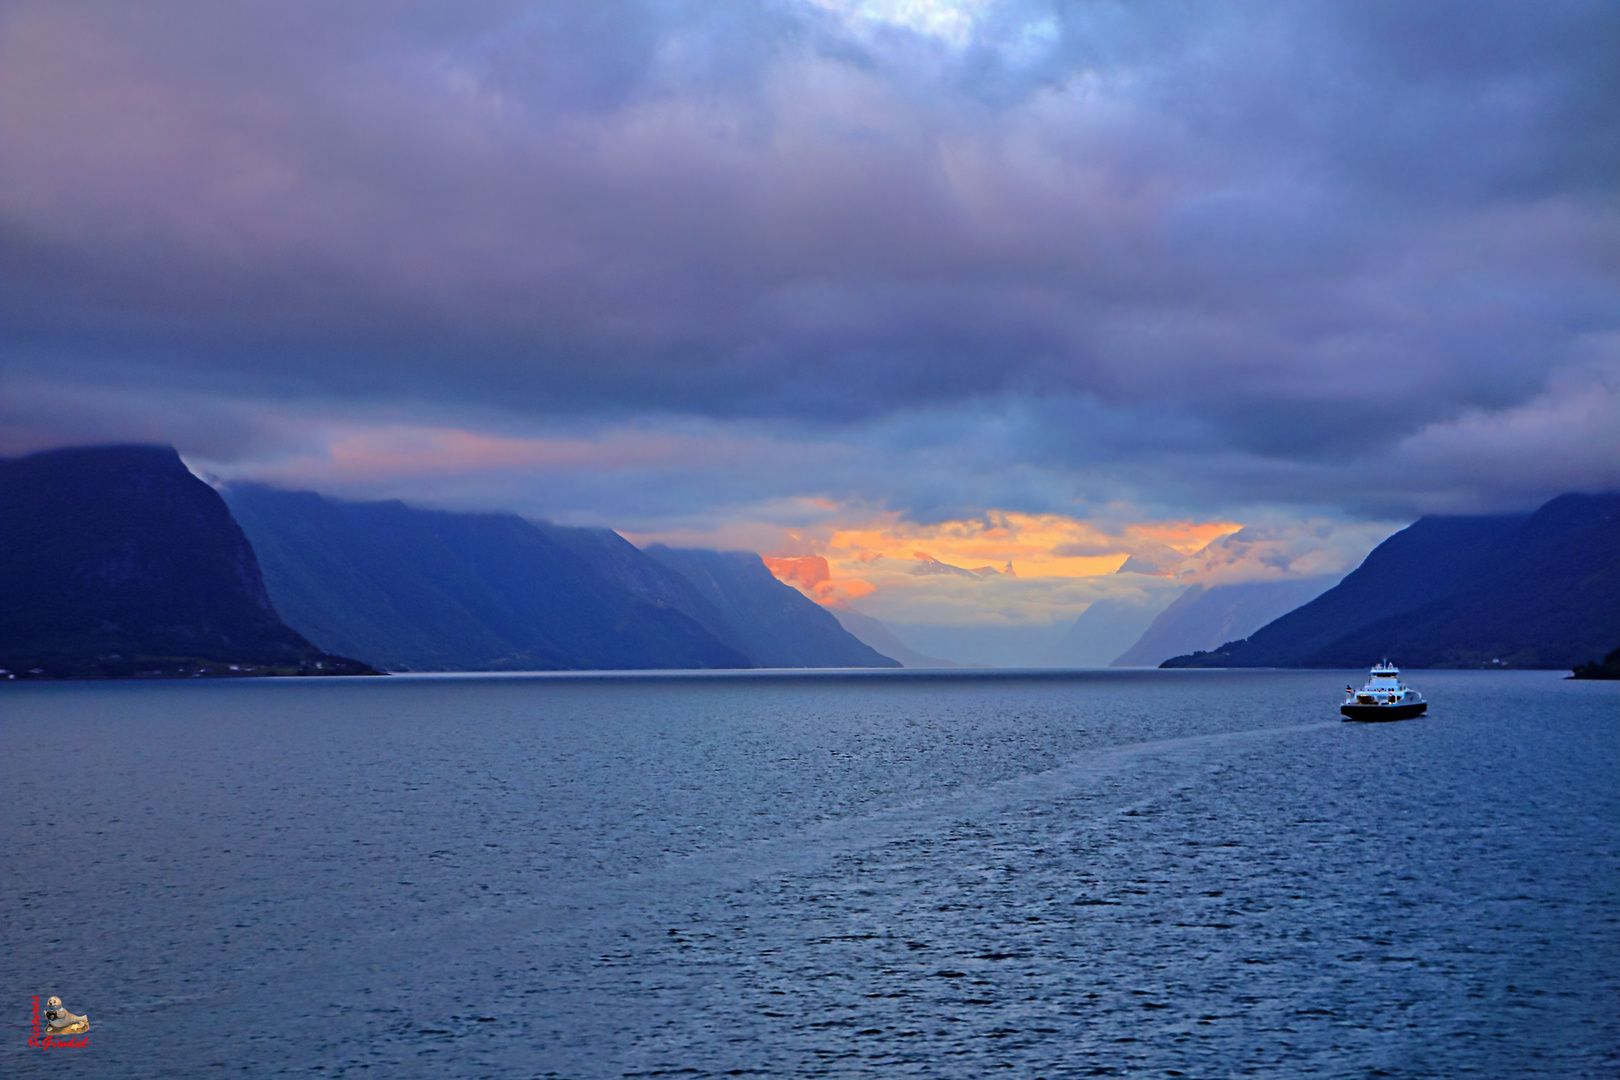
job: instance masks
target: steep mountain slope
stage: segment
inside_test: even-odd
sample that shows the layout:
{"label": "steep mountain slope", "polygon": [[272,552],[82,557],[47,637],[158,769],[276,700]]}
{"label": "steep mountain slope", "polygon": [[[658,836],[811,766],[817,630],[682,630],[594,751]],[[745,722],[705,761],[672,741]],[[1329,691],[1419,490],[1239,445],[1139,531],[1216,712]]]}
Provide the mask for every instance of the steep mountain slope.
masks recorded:
{"label": "steep mountain slope", "polygon": [[645,549],[646,554],[685,577],[747,642],[749,656],[762,667],[900,667],[899,662],[881,654],[847,632],[830,612],[774,577],[758,555],[748,552],[720,552],[697,549],[674,549],[657,543]]}
{"label": "steep mountain slope", "polygon": [[1370,623],[1307,655],[1304,666],[1355,667],[1387,655],[1410,667],[1462,667],[1571,668],[1591,659],[1620,639],[1620,494],[1567,494],[1550,501],[1491,546],[1444,595],[1405,612]]}
{"label": "steep mountain slope", "polygon": [[686,577],[643,552],[611,529],[563,526],[537,521],[535,526],[556,542],[577,554],[607,580],[634,597],[658,607],[667,607],[687,615],[725,645],[746,657],[749,647],[742,634],[724,619],[719,611]]}
{"label": "steep mountain slope", "polygon": [[[626,572],[605,573],[552,532],[512,515],[448,513],[415,509],[398,502],[347,503],[306,492],[285,492],[257,485],[235,485],[226,497],[261,556],[267,585],[290,623],[329,647],[362,650],[392,670],[524,670],[748,667],[750,661],[680,610],[626,590],[619,582]],[[600,538],[574,546],[604,546]]]}
{"label": "steep mountain slope", "polygon": [[0,666],[15,672],[84,677],[188,673],[204,666],[221,675],[232,667],[349,674],[370,673],[365,664],[325,654],[281,621],[268,596],[254,551],[217,492],[191,474],[171,447],[104,446],[55,450],[0,462]]}
{"label": "steep mountain slope", "polygon": [[1110,666],[1156,667],[1168,658],[1197,651],[1213,649],[1226,642],[1244,637],[1323,593],[1338,581],[1338,577],[1315,577],[1307,579],[1212,586],[1192,586],[1174,601],[1127,651],[1112,661]]}
{"label": "steep mountain slope", "polygon": [[1359,628],[1419,606],[1446,593],[1461,578],[1466,577],[1491,546],[1525,520],[1524,515],[1424,517],[1375,548],[1358,568],[1321,596],[1262,627],[1245,640],[1231,641],[1212,651],[1175,657],[1163,663],[1167,667],[1301,667],[1307,658]]}
{"label": "steep mountain slope", "polygon": [[1408,667],[1492,667],[1571,668],[1592,659],[1620,637],[1620,493],[1559,495],[1529,516],[1481,518],[1425,518],[1387,541],[1338,587],[1258,631],[1246,641],[1228,643],[1216,651],[1173,658],[1163,666],[1263,666],[1360,667],[1387,656]]}

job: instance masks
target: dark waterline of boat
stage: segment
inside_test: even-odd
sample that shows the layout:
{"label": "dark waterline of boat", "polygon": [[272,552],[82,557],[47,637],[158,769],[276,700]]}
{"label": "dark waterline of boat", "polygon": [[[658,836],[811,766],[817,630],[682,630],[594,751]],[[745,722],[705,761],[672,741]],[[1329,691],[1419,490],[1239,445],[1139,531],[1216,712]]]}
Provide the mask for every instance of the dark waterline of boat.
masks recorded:
{"label": "dark waterline of boat", "polygon": [[1620,684],[1562,681],[1560,673],[1424,672],[1429,714],[1416,724],[1342,725],[1336,711],[1343,672],[957,671],[589,673],[130,684],[9,684],[0,689],[0,769],[5,777],[0,886],[9,940],[0,968],[16,1002],[53,994],[93,1020],[88,1049],[38,1052],[16,1037],[0,1049],[5,1076],[54,1075],[64,1053],[99,1077],[281,1072],[462,1077],[685,1075],[857,1076],[1310,1075],[1609,1077],[1620,1071],[1620,792]]}

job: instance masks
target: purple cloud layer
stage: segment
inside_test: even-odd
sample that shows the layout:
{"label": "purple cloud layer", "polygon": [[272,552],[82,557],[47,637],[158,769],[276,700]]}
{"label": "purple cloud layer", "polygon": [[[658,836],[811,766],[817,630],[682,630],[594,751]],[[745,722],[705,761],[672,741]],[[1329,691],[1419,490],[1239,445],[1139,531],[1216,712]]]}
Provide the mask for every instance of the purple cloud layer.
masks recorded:
{"label": "purple cloud layer", "polygon": [[417,425],[612,442],[618,430],[702,431],[720,442],[767,439],[774,450],[633,469],[581,459],[489,483],[512,504],[598,499],[601,514],[678,500],[716,514],[779,497],[824,495],[940,517],[991,507],[1038,511],[1124,496],[1161,506],[1312,505],[1368,516],[1525,505],[1567,488],[1620,486],[1620,10],[1607,3],[1004,3],[916,5],[777,3],[23,3],[0,11],[1,442],[11,449],[100,438],[167,438],[215,462],[303,455],[341,425]]}

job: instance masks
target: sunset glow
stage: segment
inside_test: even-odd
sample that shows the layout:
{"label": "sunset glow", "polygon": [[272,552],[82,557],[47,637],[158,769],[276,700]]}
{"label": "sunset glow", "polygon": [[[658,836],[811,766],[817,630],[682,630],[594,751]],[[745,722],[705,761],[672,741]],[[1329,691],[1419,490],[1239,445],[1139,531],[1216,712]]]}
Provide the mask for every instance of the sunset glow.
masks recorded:
{"label": "sunset glow", "polygon": [[[1181,564],[1216,540],[1242,528],[1234,522],[1167,521],[1108,526],[1058,515],[1034,515],[995,511],[976,518],[923,526],[903,521],[894,513],[864,524],[833,528],[825,539],[809,539],[805,533],[791,533],[785,538],[788,549],[813,545],[814,555],[769,555],[765,561],[775,575],[825,605],[841,608],[882,588],[891,593],[919,590],[954,591],[958,602],[973,607],[972,589],[963,594],[960,585],[1012,578],[1025,590],[1041,579],[1087,580],[1116,575],[1132,557],[1152,556],[1154,576],[1175,577],[1192,571]],[[984,597],[987,604],[1004,603],[1004,599]]]}
{"label": "sunset glow", "polygon": [[1069,618],[1102,597],[1343,573],[1392,530],[1427,513],[1520,513],[1562,492],[1620,488],[1620,275],[1616,275],[1614,17],[1604,5],[1487,4],[1476,14],[1420,5],[1021,4],[997,0],[762,0],[740,4],[294,5],[16,1],[0,13],[0,207],[7,289],[0,290],[0,454],[97,443],[169,443],[202,477],[615,529],[629,540],[825,559],[827,573],[772,563],[808,595],[904,622],[1038,623]]}

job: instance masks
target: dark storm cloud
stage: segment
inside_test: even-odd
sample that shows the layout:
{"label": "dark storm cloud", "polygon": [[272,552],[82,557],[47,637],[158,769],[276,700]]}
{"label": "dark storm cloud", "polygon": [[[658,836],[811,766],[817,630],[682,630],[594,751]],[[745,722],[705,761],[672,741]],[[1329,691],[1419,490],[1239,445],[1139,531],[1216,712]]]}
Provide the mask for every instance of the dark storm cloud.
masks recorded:
{"label": "dark storm cloud", "polygon": [[[1612,407],[1620,327],[1620,8],[1604,3],[1122,3],[938,5],[935,21],[861,15],[854,4],[597,2],[583,3],[11,4],[0,18],[0,239],[4,244],[5,378],[59,401],[77,386],[185,392],[285,412],[387,404],[431,423],[445,410],[499,409],[539,424],[589,414],[608,424],[653,414],[784,425],[797,440],[840,439],[911,470],[879,482],[840,465],[823,485],[936,517],[976,506],[1059,503],[1076,492],[1018,470],[1116,469],[1146,486],[1213,486],[1202,497],[1392,506],[1499,498],[1604,479],[1584,445],[1533,440],[1538,421],[1489,421],[1536,405],[1601,428]],[[1538,464],[1492,496],[1463,443],[1508,438]],[[83,437],[72,421],[7,419],[20,440]],[[274,424],[243,423],[242,454],[257,453]],[[1384,469],[1371,503],[1356,484]],[[156,406],[140,429],[167,429]]]}

